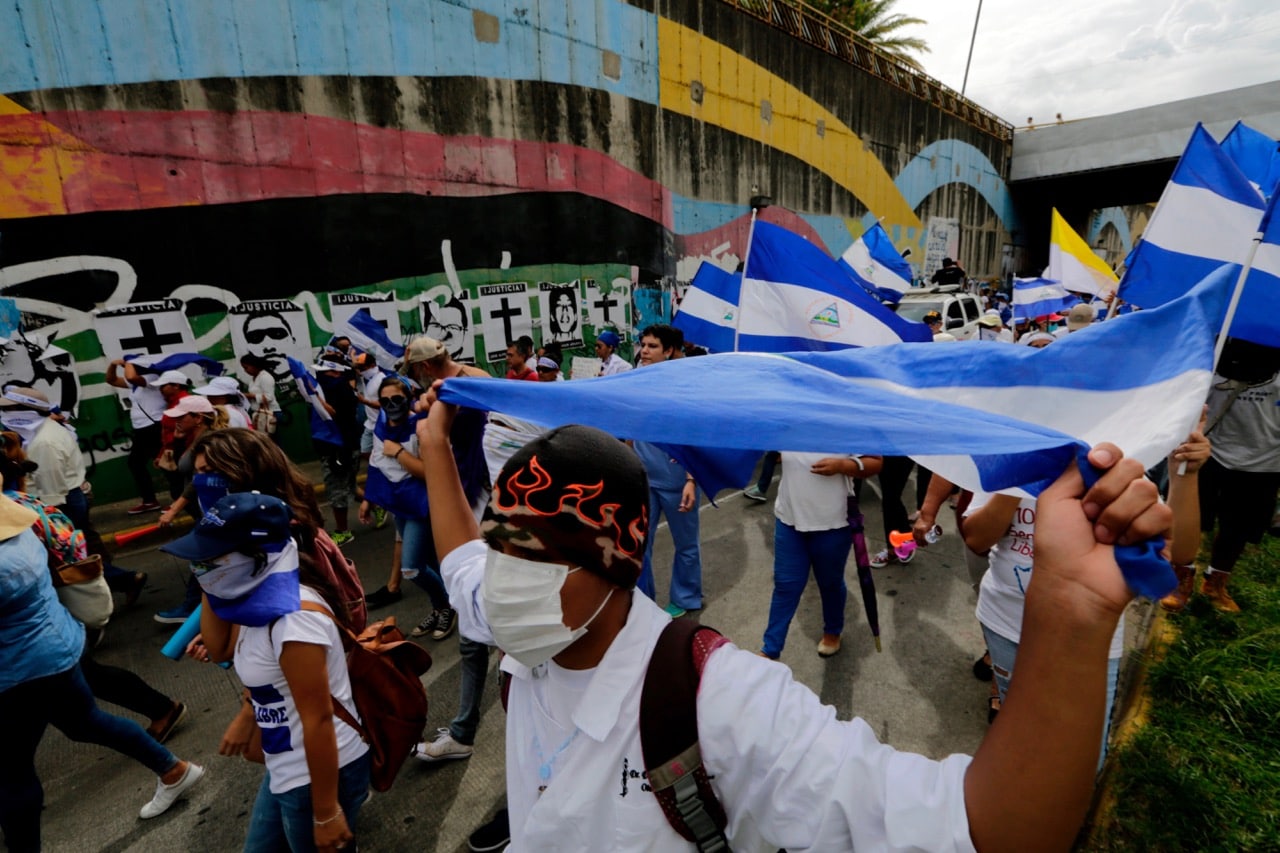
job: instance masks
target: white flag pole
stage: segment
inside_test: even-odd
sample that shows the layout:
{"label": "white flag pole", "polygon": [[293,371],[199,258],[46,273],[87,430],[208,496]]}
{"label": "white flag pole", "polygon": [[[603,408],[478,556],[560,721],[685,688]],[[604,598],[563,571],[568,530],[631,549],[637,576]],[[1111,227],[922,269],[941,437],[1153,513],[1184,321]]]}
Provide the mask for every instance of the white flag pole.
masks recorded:
{"label": "white flag pole", "polygon": [[742,290],[745,286],[747,279],[747,271],[754,234],[754,230],[757,219],[758,208],[753,204],[746,248],[743,261],[742,278],[740,284],[738,307],[735,316],[735,324],[733,352],[738,352],[738,345],[742,307]]}
{"label": "white flag pole", "polygon": [[[1215,345],[1213,360],[1213,371],[1215,375],[1224,350],[1230,328],[1237,310],[1248,275],[1252,267],[1258,249],[1262,241],[1269,216],[1264,216],[1262,224],[1253,239],[1249,252],[1240,272],[1227,308],[1223,323]],[[1184,476],[1188,467],[1185,460],[1180,463],[1176,472],[1178,476]]]}

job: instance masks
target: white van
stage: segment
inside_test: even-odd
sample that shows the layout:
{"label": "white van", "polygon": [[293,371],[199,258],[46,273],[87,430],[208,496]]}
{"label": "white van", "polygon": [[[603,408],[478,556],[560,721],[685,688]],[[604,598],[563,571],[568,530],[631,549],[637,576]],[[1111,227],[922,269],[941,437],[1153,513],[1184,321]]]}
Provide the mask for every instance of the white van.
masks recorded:
{"label": "white van", "polygon": [[962,292],[959,285],[943,285],[933,287],[908,290],[901,298],[897,315],[908,320],[921,321],[931,311],[937,311],[943,318],[942,330],[961,340],[977,338],[978,321],[983,309],[977,296]]}

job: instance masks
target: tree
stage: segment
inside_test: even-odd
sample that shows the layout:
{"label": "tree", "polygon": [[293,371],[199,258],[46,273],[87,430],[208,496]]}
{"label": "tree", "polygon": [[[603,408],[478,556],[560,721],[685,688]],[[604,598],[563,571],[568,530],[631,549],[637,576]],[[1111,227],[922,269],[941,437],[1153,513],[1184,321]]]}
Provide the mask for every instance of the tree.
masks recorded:
{"label": "tree", "polygon": [[804,0],[808,5],[822,12],[834,20],[847,26],[869,41],[882,51],[900,62],[918,70],[923,70],[920,60],[910,54],[929,52],[929,48],[923,39],[903,35],[899,33],[904,27],[926,24],[922,19],[892,12],[897,0]]}

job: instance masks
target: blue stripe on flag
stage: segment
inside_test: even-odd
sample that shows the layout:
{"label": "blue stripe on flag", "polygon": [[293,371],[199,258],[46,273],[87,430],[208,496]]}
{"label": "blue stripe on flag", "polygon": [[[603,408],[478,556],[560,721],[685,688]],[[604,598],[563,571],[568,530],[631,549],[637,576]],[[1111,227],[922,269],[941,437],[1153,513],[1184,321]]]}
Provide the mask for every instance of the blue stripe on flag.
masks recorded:
{"label": "blue stripe on flag", "polygon": [[737,307],[739,303],[741,284],[741,273],[728,272],[704,260],[682,299],[678,311],[672,321],[672,325],[684,332],[686,340],[702,346],[712,353],[733,351],[736,327]]}

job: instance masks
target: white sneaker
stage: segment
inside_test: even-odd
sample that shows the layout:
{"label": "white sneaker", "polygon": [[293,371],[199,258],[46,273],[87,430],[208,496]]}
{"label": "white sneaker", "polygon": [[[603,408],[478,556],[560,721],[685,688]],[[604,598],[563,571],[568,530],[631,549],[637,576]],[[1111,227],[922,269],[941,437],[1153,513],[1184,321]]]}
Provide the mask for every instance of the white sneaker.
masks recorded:
{"label": "white sneaker", "polygon": [[869,561],[871,567],[877,569],[886,567],[892,561],[896,560],[896,555],[891,554],[890,549],[883,549],[871,557]]}
{"label": "white sneaker", "polygon": [[148,819],[156,817],[164,813],[176,802],[179,797],[203,778],[205,771],[203,767],[192,762],[188,762],[187,770],[179,780],[172,784],[166,784],[158,780],[156,792],[151,801],[144,805],[140,811],[139,816],[143,819]]}
{"label": "white sneaker", "polygon": [[413,753],[414,757],[426,763],[469,758],[474,752],[473,746],[463,744],[456,741],[451,735],[448,728],[440,728],[436,739],[430,743],[422,742],[415,747]]}

